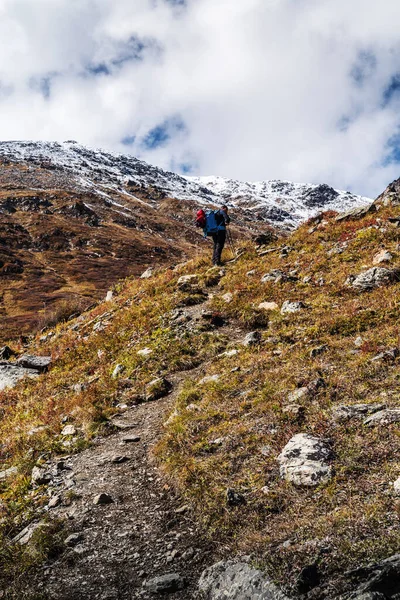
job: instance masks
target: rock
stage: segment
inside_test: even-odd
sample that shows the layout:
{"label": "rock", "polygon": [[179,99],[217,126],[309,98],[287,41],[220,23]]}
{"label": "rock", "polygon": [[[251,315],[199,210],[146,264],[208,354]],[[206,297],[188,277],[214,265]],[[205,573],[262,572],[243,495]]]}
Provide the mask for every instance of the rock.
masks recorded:
{"label": "rock", "polygon": [[258,305],[258,309],[267,311],[271,311],[278,310],[279,308],[278,304],[275,302],[263,302]]}
{"label": "rock", "polygon": [[61,496],[59,495],[54,495],[49,501],[48,505],[47,505],[49,509],[57,507],[61,502]]}
{"label": "rock", "polygon": [[325,352],[328,348],[329,347],[325,344],[314,348],[310,351],[310,358],[314,358],[320,355]]}
{"label": "rock", "polygon": [[289,302],[291,301],[285,301],[282,305],[281,309],[281,313],[282,315],[290,313],[295,313],[300,311],[306,308],[306,306],[303,302],[299,301]]}
{"label": "rock", "polygon": [[391,362],[395,361],[398,357],[400,353],[398,348],[392,348],[392,349],[382,352],[377,355],[371,359],[371,362],[374,362],[383,360],[387,362]]}
{"label": "rock", "polygon": [[112,290],[109,290],[106,295],[105,300],[105,302],[109,302],[113,300],[114,294]]}
{"label": "rock", "polygon": [[13,543],[17,543],[21,545],[25,545],[28,544],[36,530],[40,528],[44,525],[42,521],[37,523],[33,523],[24,528],[20,533],[15,536],[12,540]]}
{"label": "rock", "polygon": [[101,493],[97,495],[96,495],[93,500],[93,504],[98,505],[105,505],[109,504],[114,503],[114,501],[110,495],[105,493]]}
{"label": "rock", "polygon": [[226,494],[226,502],[229,507],[235,507],[246,504],[246,500],[244,496],[239,492],[233,489],[229,488],[228,487]]}
{"label": "rock", "polygon": [[300,418],[304,416],[305,408],[302,406],[298,404],[289,404],[291,405],[284,406],[282,409],[282,413],[296,418]]}
{"label": "rock", "polygon": [[223,352],[222,354],[218,355],[218,357],[231,357],[236,356],[239,352],[239,350],[235,349],[234,349]]}
{"label": "rock", "polygon": [[15,352],[7,345],[0,348],[0,360],[7,360],[16,354],[15,353]]}
{"label": "rock", "polygon": [[118,377],[125,369],[124,365],[120,364],[117,364],[114,369],[112,375],[112,376],[114,379]]}
{"label": "rock", "polygon": [[153,352],[150,348],[146,347],[138,351],[137,354],[140,356],[145,356],[143,357],[149,356]]}
{"label": "rock", "polygon": [[354,219],[360,219],[369,213],[376,212],[377,208],[375,204],[373,203],[360,208],[355,208],[340,214],[334,220],[338,222]]}
{"label": "rock", "polygon": [[367,418],[363,423],[368,426],[385,425],[383,426],[388,425],[394,423],[400,422],[400,409],[384,409],[376,412]]}
{"label": "rock", "polygon": [[247,277],[251,277],[255,275],[256,271],[254,269],[249,271],[246,274]]}
{"label": "rock", "polygon": [[52,476],[46,469],[35,466],[32,471],[31,476],[31,480],[32,484],[40,485],[44,485],[50,483],[52,479]]}
{"label": "rock", "polygon": [[151,267],[148,268],[148,269],[141,274],[140,278],[143,279],[147,279],[151,278],[154,272],[154,269]]}
{"label": "rock", "polygon": [[288,600],[288,598],[259,570],[253,568],[248,564],[244,562],[226,561],[222,561],[204,570],[199,581],[199,589],[204,594],[205,600]]}
{"label": "rock", "polygon": [[388,251],[383,249],[379,252],[373,257],[373,264],[375,265],[380,264],[384,262],[391,262],[393,259],[393,255]]}
{"label": "rock", "polygon": [[77,433],[76,428],[72,425],[67,425],[62,429],[61,434],[61,435],[65,436],[69,436],[74,435]]}
{"label": "rock", "polygon": [[312,487],[327,482],[331,479],[332,473],[331,467],[328,463],[332,456],[331,448],[328,442],[310,435],[301,433],[294,436],[288,443],[282,451],[278,458],[280,465],[280,471],[281,477],[297,486]]}
{"label": "rock", "polygon": [[226,303],[230,303],[233,299],[233,294],[229,292],[221,296],[221,299]]}
{"label": "rock", "polygon": [[110,462],[116,464],[121,464],[130,460],[131,459],[127,456],[121,455],[114,455],[110,458]]}
{"label": "rock", "polygon": [[381,403],[372,403],[370,404],[342,405],[333,408],[332,412],[333,416],[336,421],[343,421],[355,418],[359,419],[364,417],[369,414],[375,413],[384,409],[385,405]]}
{"label": "rock", "polygon": [[4,481],[10,478],[18,473],[18,471],[17,467],[11,467],[7,469],[6,470],[0,471],[0,482],[3,481]]}
{"label": "rock", "polygon": [[381,267],[373,267],[355,277],[351,276],[347,279],[346,283],[356,289],[362,291],[366,291],[392,283],[400,280],[400,269],[389,269]]}
{"label": "rock", "polygon": [[199,276],[195,274],[191,275],[185,275],[180,277],[177,282],[177,286],[179,290],[184,291],[191,291],[191,290],[193,286],[197,286],[199,283]]}
{"label": "rock", "polygon": [[394,493],[396,496],[400,496],[400,476],[394,483],[393,485]]}
{"label": "rock", "polygon": [[354,344],[357,348],[359,348],[363,345],[364,341],[362,337],[360,336],[359,336],[355,339]]}
{"label": "rock", "polygon": [[83,540],[83,534],[81,533],[75,533],[71,534],[66,538],[64,542],[66,546],[72,547],[76,545]]}
{"label": "rock", "polygon": [[261,279],[261,283],[266,283],[270,282],[277,283],[285,281],[288,279],[284,272],[278,269],[274,269],[268,273],[264,274]]}
{"label": "rock", "polygon": [[310,391],[308,387],[301,387],[289,393],[287,398],[288,402],[292,403],[296,403],[298,401],[302,399],[304,399],[310,396]]}
{"label": "rock", "polygon": [[242,345],[247,346],[253,346],[259,344],[261,341],[261,333],[258,331],[254,331],[249,333],[245,336],[245,337],[242,342]]}
{"label": "rock", "polygon": [[5,389],[14,387],[19,381],[26,377],[34,378],[39,376],[39,372],[34,369],[26,369],[13,363],[0,365],[0,391]]}
{"label": "rock", "polygon": [[216,374],[214,375],[206,376],[201,379],[198,383],[199,385],[203,385],[209,383],[215,383],[219,381],[220,377],[220,375]]}
{"label": "rock", "polygon": [[52,361],[50,356],[42,356],[42,357],[31,355],[23,355],[17,359],[16,364],[26,369],[31,369],[41,373],[47,371]]}
{"label": "rock", "polygon": [[396,554],[384,560],[370,565],[360,567],[346,573],[346,577],[354,590],[354,583],[358,588],[350,595],[351,600],[386,600],[390,598],[394,600],[398,598],[400,593],[400,554]]}
{"label": "rock", "polygon": [[131,443],[138,443],[141,439],[141,437],[137,435],[127,435],[122,438],[122,442],[126,444]]}
{"label": "rock", "polygon": [[154,401],[166,396],[170,392],[172,388],[172,384],[168,380],[164,378],[156,378],[149,383],[146,387],[146,392],[145,397],[146,401]]}
{"label": "rock", "polygon": [[184,589],[186,585],[185,579],[178,573],[170,573],[150,579],[145,582],[144,585],[147,590],[152,593],[161,594],[173,593],[180,590]]}

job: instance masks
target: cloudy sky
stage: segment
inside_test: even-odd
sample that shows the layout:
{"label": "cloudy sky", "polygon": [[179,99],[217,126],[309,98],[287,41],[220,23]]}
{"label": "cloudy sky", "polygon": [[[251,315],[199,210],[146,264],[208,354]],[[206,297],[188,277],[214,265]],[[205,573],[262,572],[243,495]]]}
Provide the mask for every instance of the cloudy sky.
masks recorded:
{"label": "cloudy sky", "polygon": [[0,0],[0,139],[66,140],[71,138],[88,145],[132,154],[159,166],[183,173],[223,176],[247,180],[280,179],[328,184],[374,197],[391,181],[400,176],[400,0],[193,0]]}

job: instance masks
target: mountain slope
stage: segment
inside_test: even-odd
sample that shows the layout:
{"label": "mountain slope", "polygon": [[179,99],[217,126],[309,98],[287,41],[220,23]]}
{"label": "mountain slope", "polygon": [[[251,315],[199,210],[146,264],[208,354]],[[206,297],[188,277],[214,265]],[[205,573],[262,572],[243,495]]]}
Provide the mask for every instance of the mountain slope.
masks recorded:
{"label": "mountain slope", "polygon": [[1,142],[0,147],[0,315],[2,322],[0,341],[39,329],[60,316],[78,312],[103,296],[110,287],[121,278],[142,273],[147,267],[175,263],[195,254],[207,245],[193,225],[195,210],[200,205],[213,206],[224,201],[232,205],[233,233],[236,238],[248,237],[269,228],[269,224],[292,227],[315,212],[327,207],[347,209],[362,202],[362,198],[336,192],[326,186],[311,186],[278,182],[247,184],[218,179],[193,181],[151,166],[132,157],[91,150],[75,143]]}
{"label": "mountain slope", "polygon": [[[362,598],[361,593],[349,596],[361,582],[364,592],[384,593],[383,597],[395,599],[400,592],[396,570],[381,566],[379,578],[371,579],[366,564],[377,563],[398,551],[400,540],[398,491],[400,438],[399,369],[400,266],[398,232],[400,199],[398,181],[371,207],[343,220],[328,213],[302,226],[288,237],[261,248],[248,245],[236,260],[221,269],[209,269],[204,259],[192,260],[176,269],[163,270],[149,279],[121,283],[112,302],[103,303],[69,324],[59,326],[44,340],[36,339],[28,352],[52,355],[54,363],[49,373],[0,394],[3,417],[0,423],[1,452],[5,467],[18,469],[2,481],[2,533],[7,556],[4,574],[23,568],[26,578],[38,560],[37,547],[49,558],[39,578],[44,587],[49,576],[66,590],[65,565],[71,560],[71,573],[80,575],[99,550],[107,557],[107,545],[94,551],[88,547],[82,567],[61,547],[61,556],[45,554],[48,538],[32,539],[32,545],[19,549],[9,542],[35,516],[37,520],[72,510],[89,537],[93,521],[79,509],[81,498],[72,493],[86,488],[85,479],[66,477],[60,489],[52,479],[46,485],[30,481],[33,466],[41,467],[42,474],[51,473],[64,455],[78,452],[90,441],[101,445],[102,436],[114,433],[125,410],[133,417],[136,405],[165,421],[163,431],[153,430],[159,442],[155,453],[168,490],[174,485],[185,499],[185,507],[214,541],[224,557],[251,555],[256,563],[264,566],[291,598],[324,599]],[[129,571],[132,587],[128,593],[147,598],[139,578],[140,557],[134,556]],[[306,459],[298,446],[290,457],[290,448],[301,440],[315,444]],[[50,491],[59,490],[62,498],[56,511],[48,507]],[[176,555],[157,566],[164,573],[174,571]],[[96,592],[107,595],[107,581],[97,577]],[[170,398],[168,413],[163,419],[159,397]],[[105,525],[115,509],[103,505]],[[170,521],[174,532],[180,527],[178,516]],[[57,525],[68,534],[69,521]],[[357,568],[352,579],[345,573]]]}

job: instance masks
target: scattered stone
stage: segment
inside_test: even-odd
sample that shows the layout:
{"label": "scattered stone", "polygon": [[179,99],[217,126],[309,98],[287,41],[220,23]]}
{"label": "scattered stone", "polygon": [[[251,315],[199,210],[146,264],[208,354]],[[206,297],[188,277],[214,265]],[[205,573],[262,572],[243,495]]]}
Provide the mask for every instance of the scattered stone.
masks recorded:
{"label": "scattered stone", "polygon": [[400,496],[400,477],[394,482],[393,486],[394,492],[396,496]]}
{"label": "scattered stone", "polygon": [[172,384],[168,380],[164,378],[156,378],[149,383],[146,387],[146,392],[145,397],[146,401],[152,401],[157,400],[168,395],[172,388]]}
{"label": "scattered stone", "polygon": [[231,488],[228,488],[226,494],[226,502],[229,507],[235,507],[240,506],[246,504],[246,500],[244,496],[239,492]]}
{"label": "scattered stone", "polygon": [[154,269],[151,267],[150,267],[142,273],[140,277],[142,279],[148,279],[152,277],[154,272]]}
{"label": "scattered stone", "polygon": [[61,496],[59,495],[54,495],[49,501],[48,505],[47,505],[49,509],[54,508],[60,505],[61,501]]}
{"label": "scattered stone", "polygon": [[229,292],[221,296],[221,298],[224,302],[228,304],[228,303],[232,302],[233,298],[233,294]]}
{"label": "scattered stone", "polygon": [[263,302],[258,305],[258,309],[267,311],[271,311],[278,310],[279,308],[278,304],[275,302]]}
{"label": "scattered stone", "polygon": [[165,575],[156,577],[152,579],[147,580],[144,584],[145,588],[151,593],[162,594],[173,593],[180,590],[184,589],[186,585],[185,579],[178,573],[170,573]]}
{"label": "scattered stone", "polygon": [[206,376],[201,379],[198,383],[200,384],[198,385],[203,385],[209,383],[215,383],[219,381],[220,377],[220,375],[216,374],[214,375]]}
{"label": "scattered stone", "polygon": [[121,364],[117,364],[114,369],[112,375],[112,376],[114,379],[118,377],[125,369],[125,366]]}
{"label": "scattered stone", "polygon": [[372,212],[376,212],[377,208],[375,204],[373,203],[360,208],[355,208],[340,214],[334,220],[338,222],[354,219],[360,219],[366,215]]}
{"label": "scattered stone", "polygon": [[153,352],[150,348],[146,347],[138,351],[137,354],[140,356],[145,356],[143,357],[149,356]]}
{"label": "scattered stone", "polygon": [[6,470],[0,471],[0,482],[10,478],[18,473],[18,471],[17,467],[11,467],[7,469]]}
{"label": "scattered stone", "polygon": [[314,358],[320,355],[325,352],[328,348],[329,347],[325,344],[314,348],[310,351],[310,358]]}
{"label": "scattered stone", "polygon": [[281,477],[297,486],[313,487],[322,483],[326,483],[331,479],[332,473],[331,467],[327,462],[332,456],[332,451],[330,445],[327,441],[315,437],[308,434],[296,434],[287,444],[278,458],[280,465],[280,471]]}
{"label": "scattered stone", "polygon": [[291,404],[282,408],[282,413],[299,419],[300,418],[304,416],[305,408],[302,406],[298,404]]}
{"label": "scattered stone", "polygon": [[399,349],[397,348],[392,348],[392,349],[382,352],[377,355],[371,359],[371,362],[375,362],[383,360],[387,362],[392,362],[396,360],[400,354]]}
{"label": "scattered stone", "polygon": [[38,371],[34,369],[26,369],[13,363],[0,364],[0,391],[5,389],[14,387],[20,380],[26,377],[35,378],[39,375]]}
{"label": "scattered stone", "polygon": [[62,429],[61,434],[61,435],[65,436],[69,436],[74,435],[77,433],[76,428],[73,426],[75,425],[67,425]]}
{"label": "scattered stone", "polygon": [[23,355],[17,359],[16,364],[26,369],[31,369],[41,373],[46,372],[51,364],[52,360],[50,356],[45,356],[41,357],[32,355]]}
{"label": "scattered stone", "polygon": [[203,593],[206,600],[289,600],[261,571],[252,568],[247,562],[222,561],[204,570],[199,581],[199,589]]}
{"label": "scattered stone", "polygon": [[249,271],[246,274],[247,277],[251,277],[255,275],[256,271],[254,269]]}
{"label": "scattered stone", "polygon": [[46,469],[35,466],[32,471],[31,476],[31,480],[32,484],[41,485],[45,485],[51,482],[52,478],[52,476]]}
{"label": "scattered stone", "polygon": [[10,347],[6,345],[0,348],[0,360],[7,360],[16,354]]}
{"label": "scattered stone", "polygon": [[365,566],[364,565],[344,574],[354,590],[354,582],[358,584],[357,588],[350,597],[353,600],[386,600],[390,598],[394,600],[399,597],[400,565],[400,554],[396,554],[384,560]]}
{"label": "scattered stone", "polygon": [[191,290],[193,286],[197,286],[199,283],[199,276],[195,274],[191,275],[185,275],[180,277],[177,282],[177,287],[182,291],[191,291]]}
{"label": "scattered stone", "polygon": [[235,349],[231,349],[233,350],[226,351],[219,355],[219,357],[231,357],[236,356],[239,352],[239,350]]}
{"label": "scattered stone", "polygon": [[300,311],[306,308],[306,306],[303,302],[299,301],[289,302],[291,301],[285,301],[282,306],[281,309],[281,313],[282,315],[290,313],[295,313]]}
{"label": "scattered stone", "polygon": [[127,435],[122,438],[122,442],[126,444],[131,443],[138,443],[141,439],[141,437],[137,435]]}
{"label": "scattered stone", "polygon": [[359,348],[363,345],[364,341],[362,337],[360,336],[359,336],[355,339],[354,344],[357,348]]}
{"label": "scattered stone", "polygon": [[94,497],[93,502],[96,505],[105,505],[109,504],[114,503],[114,501],[111,496],[105,493],[100,493]]}
{"label": "scattered stone", "polygon": [[270,272],[263,275],[261,279],[261,283],[265,283],[270,282],[277,283],[287,281],[287,277],[284,272],[278,269],[275,269]]}
{"label": "scattered stone", "polygon": [[253,346],[259,344],[261,341],[261,333],[258,331],[254,331],[249,333],[245,336],[245,337],[242,342],[242,345],[247,346]]}
{"label": "scattered stone", "polygon": [[127,456],[123,455],[113,455],[110,460],[111,463],[117,464],[121,464],[130,460],[131,459]]}
{"label": "scattered stone", "polygon": [[384,404],[378,403],[373,403],[369,404],[341,405],[332,409],[333,418],[337,421],[343,421],[355,418],[359,419],[364,417],[369,414],[373,414],[386,408]]}
{"label": "scattered stone", "polygon": [[400,409],[385,409],[374,413],[365,420],[364,424],[368,426],[383,425],[388,425],[394,423],[400,422]]}
{"label": "scattered stone", "polygon": [[106,295],[105,300],[105,302],[109,302],[113,300],[114,294],[112,290],[109,290]]}
{"label": "scattered stone", "polygon": [[400,280],[400,269],[388,269],[381,267],[374,267],[356,276],[351,276],[346,280],[346,284],[351,286],[356,289],[362,291],[366,291],[392,283]]}
{"label": "scattered stone", "polygon": [[309,387],[305,386],[307,387],[302,387],[295,390],[289,393],[287,397],[288,402],[292,403],[296,403],[298,401],[302,399],[308,398],[310,396],[310,392]]}
{"label": "scattered stone", "polygon": [[33,523],[24,528],[20,533],[15,536],[12,540],[13,543],[17,543],[21,545],[25,545],[28,544],[37,529],[43,526],[43,522],[39,522],[37,523]]}
{"label": "scattered stone", "polygon": [[71,534],[66,538],[64,542],[66,546],[72,547],[76,545],[83,540],[83,534],[81,533],[75,533]]}
{"label": "scattered stone", "polygon": [[383,249],[379,252],[373,257],[373,264],[375,265],[380,264],[384,262],[391,262],[393,259],[393,255],[388,251]]}

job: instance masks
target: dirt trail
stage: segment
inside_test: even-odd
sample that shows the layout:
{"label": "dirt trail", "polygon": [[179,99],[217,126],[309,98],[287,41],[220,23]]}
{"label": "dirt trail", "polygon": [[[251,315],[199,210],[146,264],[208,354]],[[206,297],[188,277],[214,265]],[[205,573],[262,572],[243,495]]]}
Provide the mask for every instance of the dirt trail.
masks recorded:
{"label": "dirt trail", "polygon": [[[169,573],[177,573],[185,579],[185,588],[169,595],[176,600],[188,600],[197,598],[197,583],[202,570],[218,560],[218,553],[214,544],[205,538],[193,519],[190,510],[161,477],[152,458],[152,449],[157,441],[163,424],[184,380],[196,373],[205,372],[207,362],[191,371],[173,374],[169,378],[173,385],[173,392],[166,398],[132,408],[113,420],[122,429],[109,437],[97,439],[93,446],[77,455],[62,461],[58,485],[52,494],[60,496],[61,504],[49,511],[51,517],[65,519],[68,532],[79,534],[59,558],[42,566],[30,580],[28,594],[23,581],[26,593],[12,597],[53,600],[118,600],[148,599],[156,597],[146,587],[146,580]],[[243,336],[242,330],[225,325],[218,332],[229,334],[230,342]],[[199,316],[207,304],[183,309],[192,319]],[[103,492],[112,498],[112,503],[101,505],[94,504],[95,497]],[[136,441],[126,442],[125,437],[140,438]]]}

